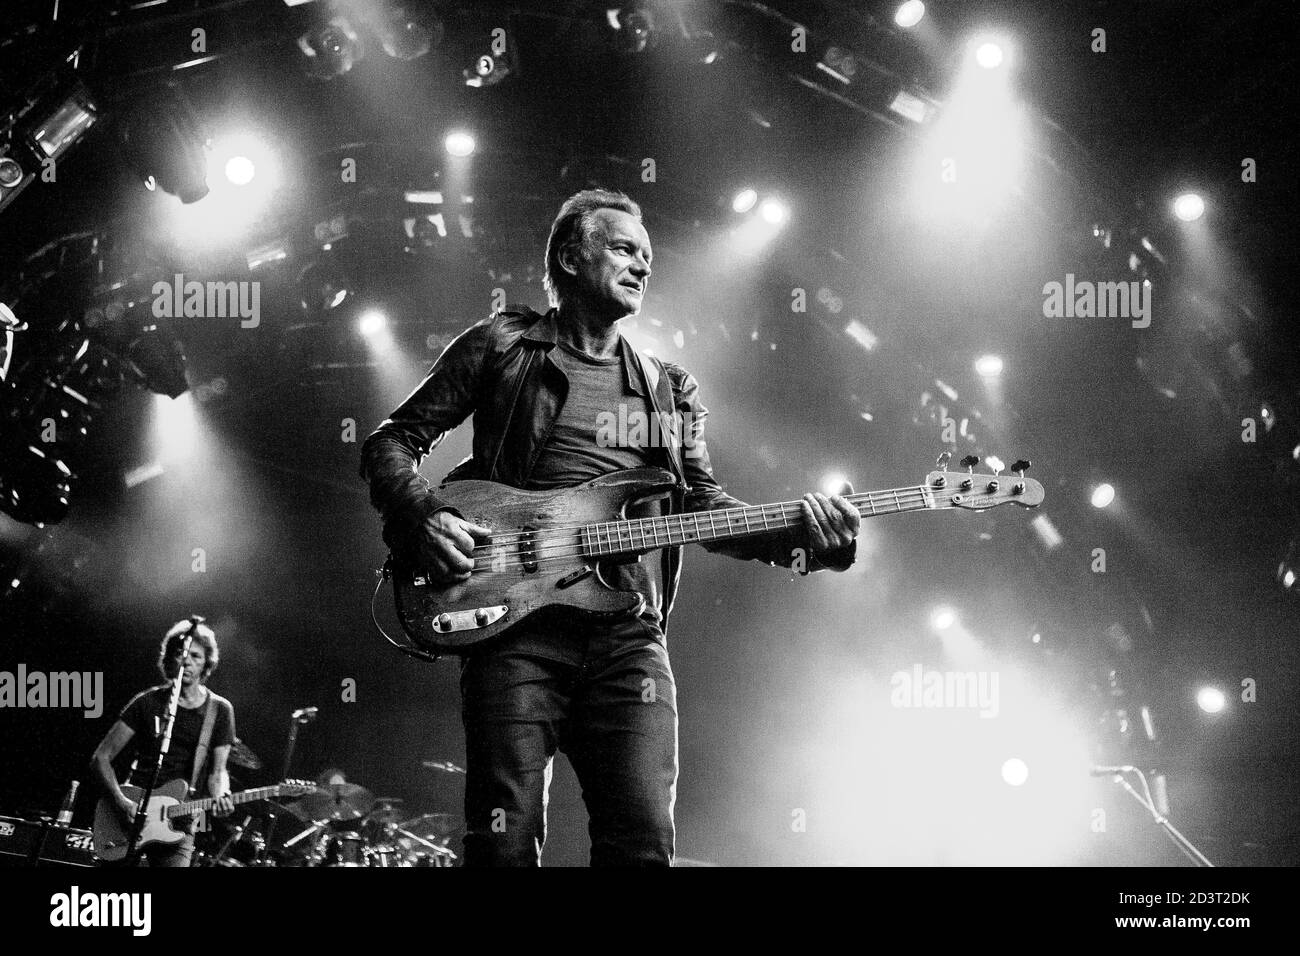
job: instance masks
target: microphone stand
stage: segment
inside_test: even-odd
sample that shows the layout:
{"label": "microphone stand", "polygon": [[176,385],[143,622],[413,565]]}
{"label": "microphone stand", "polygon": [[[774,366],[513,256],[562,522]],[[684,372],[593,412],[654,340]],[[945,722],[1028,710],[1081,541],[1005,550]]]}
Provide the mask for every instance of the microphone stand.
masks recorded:
{"label": "microphone stand", "polygon": [[1198,867],[1214,867],[1215,865],[1175,828],[1164,815],[1159,812],[1151,796],[1145,773],[1140,768],[1130,768],[1140,777],[1145,795],[1138,793],[1120,773],[1113,774],[1111,778],[1144,807],[1152,816],[1155,823],[1159,825],[1179,849],[1186,856]]}
{"label": "microphone stand", "polygon": [[[297,738],[299,725],[308,722],[303,719],[303,711],[295,711],[291,716],[291,723],[281,780],[288,780]],[[267,860],[272,844],[274,833],[278,819],[278,814],[272,809],[268,814],[269,819],[259,862],[263,866],[267,865]]]}
{"label": "microphone stand", "polygon": [[163,734],[158,747],[157,759],[133,818],[125,865],[131,867],[138,865],[141,853],[139,845],[147,815],[148,804],[157,785],[163,761],[169,749],[180,695],[185,666],[195,630],[206,619],[201,616],[191,614],[189,628],[185,633],[180,652],[180,665],[171,689]]}

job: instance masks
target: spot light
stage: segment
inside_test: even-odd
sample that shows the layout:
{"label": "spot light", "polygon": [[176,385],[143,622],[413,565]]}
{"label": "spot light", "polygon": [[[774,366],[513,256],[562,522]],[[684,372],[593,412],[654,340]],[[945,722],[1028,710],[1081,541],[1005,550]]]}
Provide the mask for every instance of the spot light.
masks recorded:
{"label": "spot light", "polygon": [[1198,690],[1196,697],[1197,704],[1204,713],[1213,714],[1221,712],[1226,704],[1226,697],[1220,689],[1209,685]]}
{"label": "spot light", "polygon": [[732,202],[732,208],[734,212],[743,214],[750,211],[756,205],[758,198],[757,191],[751,188],[746,188],[737,193]]}
{"label": "spot light", "polygon": [[1001,770],[1002,777],[1005,783],[1014,787],[1022,786],[1027,781],[1029,770],[1026,763],[1018,758],[1010,758],[1003,763]]}
{"label": "spot light", "polygon": [[937,608],[931,613],[931,624],[934,629],[940,631],[945,631],[951,628],[955,625],[957,618],[956,612],[951,608],[946,606]]}
{"label": "spot light", "polygon": [[977,64],[984,69],[992,70],[1002,65],[1004,58],[1004,52],[1001,45],[992,41],[983,41],[976,48],[975,57]]}
{"label": "spot light", "polygon": [[1003,371],[1003,361],[999,356],[993,355],[985,355],[976,360],[975,366],[977,373],[983,377],[988,378],[997,377]]}
{"label": "spot light", "polygon": [[387,325],[387,319],[383,312],[371,309],[361,315],[358,321],[359,331],[365,336],[370,337],[380,333]]}
{"label": "spot light", "polygon": [[894,18],[895,23],[902,28],[911,28],[921,21],[925,13],[925,6],[922,0],[907,0],[897,8]]}
{"label": "spot light", "polygon": [[1093,507],[1100,509],[1109,506],[1113,501],[1115,497],[1115,490],[1113,486],[1107,483],[1102,483],[1094,487],[1091,494],[1091,503]]}
{"label": "spot light", "polygon": [[252,181],[256,172],[256,167],[250,158],[241,155],[232,157],[226,162],[224,171],[228,180],[233,184],[243,186]]}
{"label": "spot light", "polygon": [[788,215],[788,211],[784,205],[777,200],[767,199],[760,205],[759,212],[763,219],[770,224],[774,225],[778,225],[784,222]]}
{"label": "spot light", "polygon": [[1204,214],[1205,204],[1203,198],[1197,193],[1190,192],[1179,195],[1174,201],[1173,208],[1175,216],[1182,221],[1189,222],[1199,219]]}
{"label": "spot light", "polygon": [[444,146],[450,155],[458,157],[468,157],[476,150],[476,142],[472,135],[464,131],[452,131],[445,137]]}

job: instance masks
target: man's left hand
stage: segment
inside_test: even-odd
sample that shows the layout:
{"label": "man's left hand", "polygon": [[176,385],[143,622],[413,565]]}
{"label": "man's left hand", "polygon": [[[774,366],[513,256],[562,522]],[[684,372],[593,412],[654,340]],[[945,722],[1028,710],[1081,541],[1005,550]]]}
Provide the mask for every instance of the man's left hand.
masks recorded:
{"label": "man's left hand", "polygon": [[216,817],[221,818],[228,816],[234,811],[234,804],[230,793],[229,792],[217,798],[213,806],[213,812]]}
{"label": "man's left hand", "polygon": [[[827,496],[820,493],[810,493],[805,495],[801,501],[804,522],[812,547],[817,551],[829,551],[847,546],[858,536],[861,520],[859,511],[841,495]],[[852,493],[851,486],[846,485],[845,492]]]}

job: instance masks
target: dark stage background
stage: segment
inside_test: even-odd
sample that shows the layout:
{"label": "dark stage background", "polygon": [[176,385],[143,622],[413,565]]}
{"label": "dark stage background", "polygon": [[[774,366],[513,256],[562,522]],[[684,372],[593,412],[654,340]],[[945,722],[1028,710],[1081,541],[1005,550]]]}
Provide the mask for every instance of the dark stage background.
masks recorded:
{"label": "dark stage background", "polygon": [[[385,550],[357,468],[360,441],[412,389],[451,337],[505,300],[543,308],[542,247],[558,203],[588,184],[624,189],[642,204],[656,256],[647,301],[628,336],[701,380],[712,460],[727,491],[749,502],[788,500],[840,473],[860,491],[920,483],[940,451],[1031,459],[1059,545],[1022,509],[868,519],[850,572],[800,577],[691,550],[668,638],[680,690],[679,854],[710,864],[1174,864],[1182,859],[1135,804],[1087,765],[1136,763],[1167,776],[1172,819],[1216,864],[1294,864],[1300,860],[1295,775],[1297,595],[1282,579],[1297,553],[1300,438],[1294,288],[1294,8],[1276,4],[932,2],[916,32],[893,25],[893,3],[653,4],[655,36],[644,52],[620,51],[603,9],[587,4],[409,4],[441,16],[443,39],[410,61],[386,56],[374,37],[351,70],[326,82],[305,76],[296,43],[324,5],[264,2],[133,10],[109,2],[79,66],[102,114],[47,184],[37,179],[0,212],[0,297],[32,328],[14,337],[0,452],[10,489],[53,398],[41,386],[69,341],[115,356],[114,323],[140,331],[154,280],[261,281],[260,325],[224,318],[174,318],[151,334],[183,343],[188,392],[174,401],[103,372],[85,434],[55,449],[73,474],[66,516],[37,525],[0,514],[0,670],[103,671],[104,715],[17,708],[0,713],[0,813],[52,812],[125,701],[150,681],[162,632],[189,611],[207,615],[222,645],[212,687],[235,703],[239,735],[273,769],[239,774],[244,787],[276,777],[293,708],[321,708],[299,739],[294,776],[331,767],[416,811],[460,812],[463,777],[423,767],[423,761],[465,762],[455,662],[421,665],[391,650],[371,627],[369,601]],[[256,209],[227,187],[192,205],[144,188],[119,143],[129,115],[171,81],[214,136],[254,134],[280,177]],[[1000,673],[1000,714],[893,708],[889,677],[917,666]],[[1066,277],[1152,282],[1153,320],[1043,317],[1043,286]],[[961,80],[966,39],[984,28],[1012,37],[1004,112],[985,120]],[[585,815],[572,771],[558,758],[546,863],[586,863]],[[72,41],[43,27],[0,44],[0,91],[13,98]],[[462,76],[490,46],[494,27],[506,30],[510,76],[470,88]],[[784,203],[784,223],[731,208],[743,186]],[[424,463],[435,480],[469,451],[462,428]],[[1185,224],[1168,213],[1173,195],[1192,187],[1206,197],[1206,216]],[[919,125],[887,108],[894,91],[911,89],[932,111]],[[448,157],[442,137],[453,128],[474,133],[473,156]],[[206,28],[210,62],[186,63],[194,25]],[[250,250],[283,242],[284,259],[250,270]],[[1197,707],[1201,686],[1226,692],[1222,713]],[[939,180],[948,155],[959,155],[959,195]],[[1008,758],[1029,767],[1023,787],[1003,782]],[[387,326],[367,337],[356,323],[378,309]],[[1088,502],[1101,481],[1117,489],[1109,508]],[[976,374],[980,355],[1001,357],[1000,375]],[[808,26],[807,54],[789,49],[796,25]],[[1108,52],[1089,49],[1094,27],[1106,29]],[[414,190],[440,192],[439,205],[409,201]],[[376,4],[337,5],[360,22]],[[1257,182],[1241,182],[1245,157],[1257,161]],[[932,626],[942,606],[957,623]]]}

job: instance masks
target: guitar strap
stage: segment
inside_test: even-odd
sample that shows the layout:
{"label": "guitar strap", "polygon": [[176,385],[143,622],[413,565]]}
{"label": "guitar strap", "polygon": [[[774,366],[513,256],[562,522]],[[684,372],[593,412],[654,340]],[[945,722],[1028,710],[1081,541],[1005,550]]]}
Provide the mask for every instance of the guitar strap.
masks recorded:
{"label": "guitar strap", "polygon": [[207,759],[212,734],[216,719],[218,695],[209,690],[204,720],[195,753],[191,778],[189,784],[190,794],[195,792]]}

